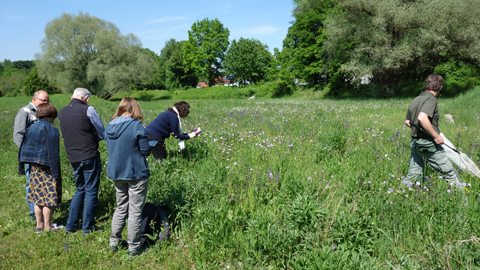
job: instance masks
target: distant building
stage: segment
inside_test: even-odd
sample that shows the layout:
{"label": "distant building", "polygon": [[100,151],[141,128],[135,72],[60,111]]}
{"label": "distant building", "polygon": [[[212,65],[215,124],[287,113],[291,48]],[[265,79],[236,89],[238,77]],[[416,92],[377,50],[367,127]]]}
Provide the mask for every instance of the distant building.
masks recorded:
{"label": "distant building", "polygon": [[[225,86],[239,86],[238,82],[234,82],[236,81],[228,78],[230,77],[224,76],[223,77],[214,79],[214,86],[222,85]],[[208,86],[208,81],[201,81],[203,82],[198,82],[196,88],[203,88]]]}

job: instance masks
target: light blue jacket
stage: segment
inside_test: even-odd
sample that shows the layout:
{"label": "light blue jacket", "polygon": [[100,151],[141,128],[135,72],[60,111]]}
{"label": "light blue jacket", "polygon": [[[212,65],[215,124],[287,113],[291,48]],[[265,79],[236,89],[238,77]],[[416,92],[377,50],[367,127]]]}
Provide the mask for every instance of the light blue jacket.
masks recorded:
{"label": "light blue jacket", "polygon": [[150,174],[146,156],[150,155],[151,151],[144,127],[140,121],[127,117],[122,116],[117,117],[108,124],[104,135],[108,150],[109,156],[107,170],[108,177],[113,180],[130,180],[147,179]]}

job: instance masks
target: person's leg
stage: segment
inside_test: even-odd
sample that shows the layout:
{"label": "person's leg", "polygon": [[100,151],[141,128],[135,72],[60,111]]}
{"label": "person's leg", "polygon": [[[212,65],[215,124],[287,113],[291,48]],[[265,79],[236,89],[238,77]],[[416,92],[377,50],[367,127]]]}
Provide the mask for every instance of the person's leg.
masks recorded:
{"label": "person's leg", "polygon": [[423,172],[425,164],[423,153],[420,152],[416,150],[412,142],[410,146],[411,148],[411,156],[409,169],[406,178],[404,182],[404,184],[410,184],[415,182],[419,180],[423,185]]}
{"label": "person's leg", "polygon": [[38,206],[40,205],[35,204],[34,208],[35,214],[37,225],[36,227],[39,228],[44,228],[44,223],[43,212],[42,210],[43,206]]}
{"label": "person's leg", "polygon": [[164,161],[162,160],[166,159],[166,155],[165,138],[163,138],[157,137],[147,133],[147,136],[148,140],[153,140],[157,141],[157,143],[152,149],[152,153],[155,159],[159,161]]}
{"label": "person's leg", "polygon": [[122,232],[126,224],[126,220],[127,218],[129,205],[128,204],[129,200],[128,191],[128,181],[124,180],[114,180],[115,187],[116,191],[116,202],[117,206],[113,215],[111,228],[112,232],[110,238],[110,247],[115,246],[115,248],[122,239]]}
{"label": "person's leg", "polygon": [[44,218],[45,230],[50,230],[52,229],[51,224],[53,213],[53,208],[55,207],[44,206],[42,209],[43,214],[42,214]]}
{"label": "person's leg", "polygon": [[26,197],[28,206],[30,210],[30,217],[33,219],[35,219],[35,204],[34,202],[30,202],[29,203],[28,198],[30,191],[29,185],[30,183],[30,166],[29,164],[25,164],[24,167],[26,178]]}
{"label": "person's leg", "polygon": [[427,157],[427,161],[437,172],[441,173],[443,177],[447,182],[454,183],[455,185],[460,184],[460,180],[457,172],[453,166],[451,162],[446,155],[444,150],[440,145],[436,145],[437,151],[431,154]]}
{"label": "person's leg", "polygon": [[98,203],[98,193],[100,182],[100,175],[102,166],[101,164],[100,155],[97,156],[84,162],[84,168],[83,172],[85,179],[85,203],[83,211],[83,233],[88,233],[95,229],[95,219],[96,210]]}
{"label": "person's leg", "polygon": [[81,213],[84,204],[85,192],[85,181],[83,173],[83,169],[82,162],[71,163],[74,172],[76,189],[75,193],[71,200],[67,222],[65,229],[68,232],[72,232],[77,230],[79,226],[80,213]]}
{"label": "person's leg", "polygon": [[128,189],[129,198],[128,221],[128,242],[130,251],[138,251],[141,247],[141,233],[142,213],[145,203],[147,193],[148,189],[148,179],[132,181]]}

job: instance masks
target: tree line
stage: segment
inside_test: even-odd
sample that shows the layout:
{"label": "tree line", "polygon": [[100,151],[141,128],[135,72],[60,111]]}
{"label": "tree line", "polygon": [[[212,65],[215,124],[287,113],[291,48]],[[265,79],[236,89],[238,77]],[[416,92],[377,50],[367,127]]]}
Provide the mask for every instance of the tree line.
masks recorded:
{"label": "tree line", "polygon": [[188,33],[188,40],[168,40],[159,55],[142,47],[140,40],[133,34],[121,35],[119,30],[114,24],[81,12],[77,15],[65,13],[49,22],[45,30],[45,37],[41,42],[41,52],[31,61],[0,61],[0,95],[30,94],[36,89],[47,89],[52,92],[70,93],[75,87],[86,87],[99,97],[108,98],[120,91],[143,90],[172,90],[194,88],[199,81],[211,86],[225,77],[239,86],[271,82],[281,85],[286,95],[303,87],[324,90],[331,96],[389,97],[414,95],[422,90],[423,80],[428,74],[435,73],[445,76],[444,95],[456,95],[479,84],[480,38],[477,34],[480,29],[480,22],[476,19],[480,9],[476,8],[477,0],[460,0],[456,1],[431,0],[293,0],[293,19],[281,49],[274,48],[274,54],[270,53],[267,45],[258,40],[242,38],[229,42],[229,30],[217,19],[205,18],[194,23]]}

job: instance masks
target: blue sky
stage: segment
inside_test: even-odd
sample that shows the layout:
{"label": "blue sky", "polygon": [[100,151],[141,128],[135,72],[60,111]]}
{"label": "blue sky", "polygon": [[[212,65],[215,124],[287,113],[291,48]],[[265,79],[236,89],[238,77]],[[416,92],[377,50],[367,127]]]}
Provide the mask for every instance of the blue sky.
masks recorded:
{"label": "blue sky", "polygon": [[45,36],[44,29],[49,22],[65,13],[77,15],[82,12],[113,23],[118,27],[123,35],[131,33],[137,36],[145,47],[158,54],[170,38],[178,40],[187,40],[192,24],[198,20],[217,18],[230,32],[230,40],[242,38],[254,38],[267,45],[272,52],[275,47],[281,49],[283,40],[293,19],[292,14],[293,4],[291,0],[181,0],[171,1],[159,0],[155,1],[91,0],[65,0],[61,1],[53,0],[43,1],[7,0],[2,2],[0,10],[0,61],[7,59],[14,61],[21,60],[33,60],[35,53],[41,53],[40,42]]}

